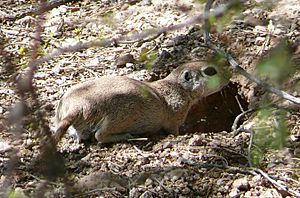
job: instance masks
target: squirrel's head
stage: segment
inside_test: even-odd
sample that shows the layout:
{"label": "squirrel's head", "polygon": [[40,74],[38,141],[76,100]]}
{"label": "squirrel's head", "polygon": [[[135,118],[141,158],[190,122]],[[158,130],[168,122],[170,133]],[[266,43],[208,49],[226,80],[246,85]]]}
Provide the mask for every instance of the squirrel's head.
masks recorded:
{"label": "squirrel's head", "polygon": [[174,75],[177,76],[177,81],[185,90],[190,91],[193,97],[205,97],[214,93],[220,90],[229,82],[228,73],[215,66],[209,64],[205,62],[190,62],[192,63],[187,63],[175,69],[170,75]]}

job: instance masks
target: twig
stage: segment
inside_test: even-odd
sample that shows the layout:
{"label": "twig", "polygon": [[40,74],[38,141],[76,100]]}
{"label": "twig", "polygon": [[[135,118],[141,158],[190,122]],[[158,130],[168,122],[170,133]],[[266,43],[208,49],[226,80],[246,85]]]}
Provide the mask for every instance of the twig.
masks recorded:
{"label": "twig", "polygon": [[237,130],[238,130],[237,126],[238,128],[238,124],[242,118],[246,115],[255,111],[255,109],[248,109],[248,110],[243,112],[236,117],[233,123],[232,128],[231,128],[233,133],[233,137],[237,135],[238,134]]}
{"label": "twig", "polygon": [[171,189],[167,187],[161,182],[156,178],[153,176],[151,176],[151,179],[157,182],[159,185],[160,186],[164,189],[169,193],[169,196],[173,197],[174,195],[174,191]]}
{"label": "twig", "polygon": [[252,148],[254,136],[254,131],[250,129],[241,128],[237,130],[237,133],[243,132],[250,133],[250,139],[248,147],[248,151],[246,152],[248,152],[247,156],[249,167],[252,167],[253,166],[252,161],[252,150],[251,150]]}
{"label": "twig", "polygon": [[148,138],[144,138],[140,137],[142,138],[130,138],[128,139],[129,143],[131,141],[148,141]]}
{"label": "twig", "polygon": [[257,175],[257,173],[251,169],[245,168],[236,167],[225,165],[226,164],[221,165],[217,164],[207,163],[196,162],[192,160],[184,158],[182,158],[179,160],[185,164],[195,166],[198,168],[203,168],[212,169],[214,168],[225,169],[229,171],[235,172],[239,172],[245,174],[245,173],[253,175]]}
{"label": "twig", "polygon": [[[29,63],[28,65],[29,69],[24,80],[23,78],[21,82],[19,82],[19,90],[21,92],[26,92],[26,91],[30,93],[35,105],[37,109],[36,113],[38,121],[39,121],[39,126],[42,132],[43,133],[39,133],[40,137],[43,137],[44,134],[51,138],[51,135],[49,127],[46,123],[46,121],[42,112],[41,111],[40,106],[41,106],[38,100],[38,97],[36,93],[33,85],[33,81],[34,75],[37,69],[37,65]],[[42,41],[41,36],[43,29],[41,24],[43,23],[45,19],[42,13],[41,13],[38,18],[36,22],[36,27],[35,36],[36,40],[33,40],[32,51],[31,58],[32,60],[36,60],[38,56],[38,50],[40,49],[41,41]],[[42,0],[39,6],[41,10],[42,9],[46,6],[46,2]],[[22,85],[20,83],[26,83],[25,87]],[[24,93],[20,93],[23,94],[24,96]]]}
{"label": "twig", "polygon": [[254,171],[259,173],[260,174],[266,179],[276,188],[280,191],[283,191],[290,195],[297,196],[295,197],[300,197],[300,193],[298,193],[298,192],[288,188],[288,187],[283,185],[279,183],[275,180],[271,178],[268,174],[261,170],[262,169],[253,168]]}
{"label": "twig", "polygon": [[134,145],[133,147],[142,157],[146,158],[147,156],[143,154],[143,152],[138,148]]}
{"label": "twig", "polygon": [[164,32],[158,32],[157,34],[151,37],[146,39],[142,38],[137,40],[125,41],[121,41],[117,43],[119,44],[125,44],[138,43],[140,44],[151,41],[159,37],[161,35],[166,33]]}
{"label": "twig", "polygon": [[209,0],[206,5],[205,7],[204,16],[205,16],[204,25],[205,30],[204,31],[204,40],[207,46],[211,49],[225,57],[228,61],[232,67],[232,68],[236,70],[237,72],[258,85],[262,87],[269,92],[275,94],[280,97],[290,101],[296,104],[300,104],[300,98],[295,97],[291,95],[286,92],[273,87],[269,84],[252,75],[242,68],[228,52],[214,44],[211,40],[209,34],[210,23],[208,19],[208,16],[212,16],[210,14],[210,9],[214,1],[215,0]]}
{"label": "twig", "polygon": [[238,105],[241,112],[244,112],[245,111],[244,108],[243,108],[241,103],[238,98],[238,95],[235,95],[235,99]]}
{"label": "twig", "polygon": [[226,165],[224,164],[222,165],[218,164],[206,163],[196,162],[192,160],[184,158],[180,157],[182,158],[179,158],[180,162],[181,162],[185,164],[196,166],[199,168],[207,168],[209,169],[214,168],[218,168],[223,169],[227,167],[228,167],[226,163]]}
{"label": "twig", "polygon": [[[248,158],[244,155],[234,150],[227,148],[215,146],[211,148],[219,150],[221,151],[224,150],[232,154],[238,155],[246,159]],[[228,165],[227,159],[226,161],[227,165]]]}

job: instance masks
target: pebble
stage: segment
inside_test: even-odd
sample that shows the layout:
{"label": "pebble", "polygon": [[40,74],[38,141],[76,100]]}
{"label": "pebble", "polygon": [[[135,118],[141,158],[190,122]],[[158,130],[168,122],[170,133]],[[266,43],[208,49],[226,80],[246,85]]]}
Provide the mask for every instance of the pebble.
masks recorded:
{"label": "pebble", "polygon": [[11,150],[11,147],[8,143],[3,140],[0,140],[0,152],[5,152],[9,150],[10,148]]}
{"label": "pebble", "polygon": [[118,68],[122,68],[126,66],[127,66],[128,63],[133,63],[135,62],[134,58],[132,54],[128,53],[129,54],[126,54],[117,58],[115,62],[115,64],[117,67]]}
{"label": "pebble", "polygon": [[247,191],[249,188],[250,187],[248,178],[246,177],[242,178],[240,178],[235,180],[232,185],[232,187],[237,189],[241,191]]}

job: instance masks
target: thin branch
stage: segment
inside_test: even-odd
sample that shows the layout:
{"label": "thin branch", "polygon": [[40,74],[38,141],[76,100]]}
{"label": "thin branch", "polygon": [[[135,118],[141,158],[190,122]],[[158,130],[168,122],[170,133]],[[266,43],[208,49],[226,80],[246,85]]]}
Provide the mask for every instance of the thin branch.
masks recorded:
{"label": "thin branch", "polygon": [[237,0],[235,0],[221,6],[217,8],[207,16],[205,16],[201,13],[181,23],[174,25],[172,25],[155,29],[152,30],[125,36],[120,36],[116,38],[96,39],[96,40],[84,42],[80,41],[76,44],[61,48],[57,49],[46,55],[30,63],[31,64],[36,66],[48,61],[58,56],[68,52],[74,52],[87,49],[93,47],[109,47],[109,46],[121,44],[135,41],[137,42],[141,41],[145,39],[147,41],[150,36],[154,35],[154,37],[158,37],[159,35],[178,30],[196,24],[203,23],[206,18],[213,17],[217,18],[222,16],[226,11],[236,5]]}
{"label": "thin branch", "polygon": [[209,0],[205,7],[204,15],[205,17],[204,23],[205,21],[204,28],[205,28],[204,33],[204,40],[206,44],[209,48],[222,55],[226,58],[232,67],[232,68],[236,70],[237,72],[258,85],[262,87],[269,92],[274,94],[280,97],[290,101],[296,104],[300,104],[300,98],[295,97],[291,95],[284,91],[278,89],[263,81],[249,73],[240,66],[231,55],[223,49],[214,44],[211,40],[209,34],[210,23],[207,16],[211,16],[210,11],[211,7],[214,2],[214,0]]}
{"label": "thin branch", "polygon": [[157,34],[149,38],[145,39],[138,40],[126,41],[120,41],[119,44],[125,44],[138,43],[140,44],[154,40],[160,36],[161,35],[166,33],[164,32],[158,32]]}
{"label": "thin branch", "polygon": [[243,112],[237,116],[236,117],[231,128],[233,133],[233,137],[237,135],[238,134],[237,132],[238,128],[238,124],[242,118],[246,115],[255,111],[257,110],[253,109],[248,109],[248,110]]}
{"label": "thin branch", "polygon": [[267,83],[252,75],[243,69],[233,58],[230,54],[227,54],[227,58],[232,67],[240,74],[244,76],[253,82],[262,87],[269,92],[275,94],[280,97],[290,101],[296,104],[300,104],[300,98],[295,97],[291,95],[286,92],[271,86],[271,85]]}
{"label": "thin branch", "polygon": [[[45,117],[45,116],[41,111],[40,106],[41,106],[39,101],[38,100],[38,96],[33,86],[33,82],[34,74],[38,68],[37,69],[37,65],[31,64],[29,64],[29,69],[25,77],[19,84],[20,92],[24,92],[28,91],[30,93],[36,107],[37,108],[36,115],[39,122],[39,126],[41,130],[40,134],[39,134],[42,138],[45,134],[49,137],[51,136],[49,127],[46,122]],[[45,18],[43,14],[42,13],[38,16],[38,20],[36,22],[35,38],[38,38],[34,40],[33,41],[31,59],[36,60],[38,56],[38,50],[40,49],[41,41],[41,35],[43,31],[43,29],[42,25],[44,22]],[[39,6],[41,10],[47,6],[47,2],[45,0],[41,0]],[[24,83],[25,82],[26,83],[28,87],[21,87],[24,85],[20,85],[20,83]]]}
{"label": "thin branch", "polygon": [[285,186],[282,184],[281,184],[275,180],[271,178],[268,174],[261,170],[262,169],[253,168],[254,171],[259,173],[260,174],[271,183],[274,187],[280,191],[283,191],[290,195],[292,195],[296,197],[300,197],[300,193],[291,189],[290,189],[286,186]]}
{"label": "thin branch", "polygon": [[253,167],[252,160],[252,148],[254,136],[254,131],[250,129],[241,128],[237,130],[237,133],[243,132],[250,133],[250,139],[248,147],[247,156],[249,167]]}

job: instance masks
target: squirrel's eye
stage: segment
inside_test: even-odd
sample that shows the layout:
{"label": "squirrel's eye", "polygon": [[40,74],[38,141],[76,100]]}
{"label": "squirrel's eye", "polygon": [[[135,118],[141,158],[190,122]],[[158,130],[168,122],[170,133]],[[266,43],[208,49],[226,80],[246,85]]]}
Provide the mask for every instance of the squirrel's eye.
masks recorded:
{"label": "squirrel's eye", "polygon": [[208,67],[204,69],[203,72],[204,74],[208,76],[212,76],[216,74],[217,74],[217,72],[215,68],[211,67]]}

